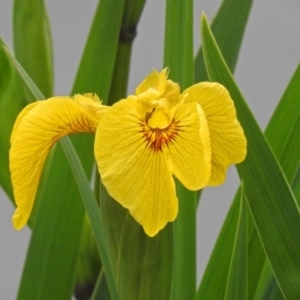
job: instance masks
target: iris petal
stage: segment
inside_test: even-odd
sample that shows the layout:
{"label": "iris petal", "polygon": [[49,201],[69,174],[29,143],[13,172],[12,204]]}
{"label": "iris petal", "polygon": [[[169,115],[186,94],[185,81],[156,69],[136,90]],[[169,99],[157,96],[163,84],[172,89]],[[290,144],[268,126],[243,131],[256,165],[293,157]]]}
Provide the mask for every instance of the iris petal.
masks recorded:
{"label": "iris petal", "polygon": [[170,144],[168,144],[168,149],[171,157],[173,173],[184,185],[186,187],[191,190],[197,190],[202,188],[207,185],[211,174],[211,155],[209,131],[204,113],[201,107],[196,103],[186,103],[188,104],[178,105],[175,109],[174,118],[173,122],[176,122],[176,135]]}
{"label": "iris petal", "polygon": [[167,79],[167,75],[168,71],[166,67],[160,73],[156,70],[153,70],[136,89],[136,95],[138,96],[145,92],[149,92],[153,90],[157,91],[157,100],[159,100],[166,103],[169,108],[171,108],[175,106],[179,103],[180,99],[180,89],[179,85],[172,81]]}
{"label": "iris petal", "polygon": [[227,90],[222,85],[215,83],[204,82],[192,86],[183,92],[182,96],[185,100],[185,103],[192,102],[196,102],[200,104],[206,116],[210,133],[212,154],[212,174],[208,185],[217,185],[225,182],[226,170],[230,164],[242,162],[246,154],[246,139],[243,131],[237,119],[234,104]]}
{"label": "iris petal", "polygon": [[[157,70],[153,70],[142,82],[136,89],[135,91],[136,95],[142,94],[142,93],[147,91],[151,89],[154,89],[158,91],[159,89],[160,82],[162,77],[161,76],[161,72],[160,74]],[[165,70],[161,71],[164,72],[164,71]]]}
{"label": "iris petal", "polygon": [[166,153],[162,151],[155,151],[150,146],[151,143],[146,139],[143,129],[143,118],[145,112],[142,105],[131,99],[126,99],[114,104],[102,119],[96,133],[95,150],[95,154],[102,180],[110,195],[123,206],[129,209],[131,214],[143,227],[145,231],[149,236],[153,236],[167,224],[176,218],[178,210],[178,204],[175,192],[175,187]]}
{"label": "iris petal", "polygon": [[43,167],[47,156],[51,148],[56,141],[65,135],[78,132],[95,132],[98,122],[77,103],[69,97],[55,97],[44,101],[40,101],[30,105],[23,110],[18,118],[12,134],[10,154],[10,167],[15,199],[17,205],[17,209],[13,217],[13,221],[15,229],[21,229],[26,223],[30,215]]}

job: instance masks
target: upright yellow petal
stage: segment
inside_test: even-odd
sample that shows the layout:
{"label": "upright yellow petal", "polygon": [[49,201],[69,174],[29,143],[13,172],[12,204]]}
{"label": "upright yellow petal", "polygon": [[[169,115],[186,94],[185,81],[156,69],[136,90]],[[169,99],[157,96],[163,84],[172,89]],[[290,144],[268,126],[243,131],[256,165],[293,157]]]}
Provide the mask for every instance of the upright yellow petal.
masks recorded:
{"label": "upright yellow petal", "polygon": [[199,104],[195,103],[187,103],[174,108],[174,113],[173,120],[169,129],[172,130],[174,135],[167,148],[169,152],[172,163],[172,170],[176,177],[182,182],[184,186],[191,190],[197,190],[202,188],[207,185],[211,175],[211,152],[209,132],[205,115]]}
{"label": "upright yellow petal", "polygon": [[96,133],[95,150],[95,154],[102,180],[109,194],[124,207],[129,209],[131,214],[143,227],[146,233],[150,236],[156,235],[167,223],[172,221],[176,218],[178,210],[178,204],[175,192],[175,187],[166,153],[162,151],[157,151],[151,146],[155,145],[151,143],[151,137],[146,136],[144,117],[146,113],[143,106],[132,99],[122,100],[112,106],[102,119]]}
{"label": "upright yellow petal", "polygon": [[162,78],[160,73],[156,70],[154,69],[142,82],[136,89],[135,91],[136,95],[142,94],[144,92],[150,89],[154,89],[158,91],[159,90],[160,82]]}
{"label": "upright yellow petal", "polygon": [[196,84],[187,89],[182,93],[182,97],[185,99],[185,103],[192,102],[196,102],[200,104],[206,116],[210,133],[212,153],[212,172],[209,184],[212,185],[217,185],[224,182],[226,174],[226,170],[229,165],[243,161],[246,155],[246,139],[243,131],[237,119],[234,104],[227,90],[222,85],[215,83],[204,82],[202,83]]}
{"label": "upright yellow petal", "polygon": [[172,81],[167,79],[168,72],[167,67],[160,72],[160,74],[157,70],[153,70],[136,89],[136,95],[141,95],[141,94],[154,89],[157,93],[157,100],[161,100],[167,104],[170,109],[175,106],[179,103],[180,99],[180,89],[179,85]]}
{"label": "upright yellow petal", "polygon": [[[65,135],[78,132],[95,132],[98,122],[75,101],[68,97],[55,97],[47,100],[38,102],[30,105],[22,111],[16,122],[11,140],[10,159],[10,167],[15,199],[17,205],[17,209],[13,217],[13,221],[15,229],[21,229],[26,223],[30,215],[45,160],[51,148],[56,141]],[[98,110],[103,110],[100,104]]]}

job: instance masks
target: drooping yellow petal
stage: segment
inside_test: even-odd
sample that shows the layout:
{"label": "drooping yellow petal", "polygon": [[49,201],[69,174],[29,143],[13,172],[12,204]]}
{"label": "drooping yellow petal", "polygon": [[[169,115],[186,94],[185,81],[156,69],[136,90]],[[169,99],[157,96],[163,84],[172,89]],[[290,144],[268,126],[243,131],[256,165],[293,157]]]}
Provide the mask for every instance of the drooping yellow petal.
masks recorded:
{"label": "drooping yellow petal", "polygon": [[211,157],[210,138],[206,118],[202,109],[198,103],[187,103],[174,108],[175,111],[171,125],[174,136],[171,143],[168,144],[168,149],[170,154],[170,158],[172,162],[172,170],[176,177],[182,182],[184,186],[191,190],[197,190],[202,188],[207,185],[211,175]]}
{"label": "drooping yellow petal", "polygon": [[[47,156],[51,148],[56,141],[65,135],[78,132],[95,132],[99,121],[94,118],[90,113],[85,111],[78,103],[69,97],[55,97],[44,101],[40,101],[24,109],[16,123],[11,141],[10,158],[10,167],[15,199],[17,205],[17,209],[13,217],[13,221],[15,229],[21,229],[26,223],[30,215],[43,167]],[[104,110],[99,103],[97,110],[101,110],[104,114]]]}
{"label": "drooping yellow petal", "polygon": [[36,106],[40,103],[40,101],[36,101],[36,102],[31,103],[24,108],[19,114],[14,124],[13,131],[12,130],[10,141],[11,141],[11,143],[15,136],[15,133],[21,121],[26,114]]}
{"label": "drooping yellow petal", "polygon": [[149,236],[153,236],[167,224],[176,218],[178,210],[178,203],[175,192],[175,187],[166,153],[163,151],[155,149],[155,144],[145,129],[146,125],[144,121],[145,112],[143,106],[132,99],[122,100],[112,106],[102,119],[96,133],[95,150],[95,154],[102,180],[109,194],[124,207],[129,209],[131,214],[143,227],[145,231]]}
{"label": "drooping yellow petal", "polygon": [[206,116],[210,133],[212,157],[212,172],[209,184],[212,185],[217,185],[225,182],[226,170],[230,164],[238,163],[244,160],[246,153],[246,139],[243,131],[237,119],[234,104],[227,90],[221,84],[205,82],[202,83],[196,84],[185,90],[182,94],[185,100],[185,103],[192,102],[196,102],[200,104]]}

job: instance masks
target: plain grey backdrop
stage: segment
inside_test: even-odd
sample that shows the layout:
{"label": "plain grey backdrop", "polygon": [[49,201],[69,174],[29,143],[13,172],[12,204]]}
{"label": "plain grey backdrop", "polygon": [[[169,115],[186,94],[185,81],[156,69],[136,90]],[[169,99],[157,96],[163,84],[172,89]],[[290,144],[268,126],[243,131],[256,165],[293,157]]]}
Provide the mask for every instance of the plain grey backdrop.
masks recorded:
{"label": "plain grey backdrop", "polygon": [[[300,0],[256,0],[253,5],[237,66],[235,77],[261,127],[265,127],[277,103],[299,62],[300,58]],[[54,48],[55,78],[55,95],[68,95],[71,88],[95,9],[98,1],[94,0],[46,0],[46,4],[48,8],[52,30]],[[138,28],[138,33],[133,49],[128,93],[132,93],[136,85],[154,68],[160,70],[163,66],[164,5],[165,1],[161,0],[147,0]],[[6,300],[15,299],[30,237],[30,232],[27,227],[20,231],[14,231],[11,222],[14,207],[0,188],[0,298]],[[226,184],[219,187],[205,189],[197,215],[198,221],[197,227],[198,281],[200,280],[214,243],[238,184],[238,179],[234,168],[230,168]],[[195,52],[200,47],[200,15],[203,10],[211,20],[221,2],[220,0],[195,0],[194,19]],[[12,47],[12,0],[1,0],[0,11],[0,36]]]}

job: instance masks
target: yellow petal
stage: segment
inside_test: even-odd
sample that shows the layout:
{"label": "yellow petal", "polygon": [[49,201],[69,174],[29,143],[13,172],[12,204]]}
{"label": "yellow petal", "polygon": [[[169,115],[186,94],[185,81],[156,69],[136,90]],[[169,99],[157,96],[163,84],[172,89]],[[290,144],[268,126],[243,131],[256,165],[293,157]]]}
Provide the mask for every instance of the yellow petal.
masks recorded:
{"label": "yellow petal", "polygon": [[15,133],[21,121],[26,114],[32,109],[40,103],[40,101],[36,101],[26,106],[19,114],[14,124],[13,130],[11,134],[11,135],[10,141],[11,143],[15,136]]}
{"label": "yellow petal", "polygon": [[142,82],[136,89],[135,91],[136,95],[137,95],[141,94],[149,89],[152,89],[159,90],[160,82],[162,78],[161,73],[154,69]]}
{"label": "yellow petal", "polygon": [[243,131],[237,119],[234,104],[227,90],[222,85],[215,83],[204,82],[192,86],[184,91],[182,95],[185,100],[185,103],[192,102],[196,102],[200,104],[206,116],[210,133],[212,153],[212,172],[209,184],[212,185],[217,185],[225,182],[226,170],[229,165],[243,161],[246,155],[246,139]]}
{"label": "yellow petal", "polygon": [[11,141],[10,158],[10,167],[15,199],[18,208],[13,217],[13,221],[15,229],[21,229],[26,223],[30,215],[45,160],[51,148],[56,141],[65,135],[77,132],[95,132],[98,123],[77,103],[69,97],[55,97],[47,100],[38,102],[27,107],[21,113],[16,123]]}
{"label": "yellow petal", "polygon": [[101,102],[98,96],[94,94],[88,93],[83,95],[78,94],[73,96],[74,101],[85,110],[85,112],[89,114],[94,120],[96,124],[98,124],[103,115],[109,107],[107,106],[101,105]]}
{"label": "yellow petal", "polygon": [[102,180],[110,195],[123,206],[129,210],[131,214],[143,227],[146,233],[150,236],[156,235],[167,223],[172,221],[176,218],[178,210],[178,203],[175,192],[175,187],[166,153],[162,151],[154,151],[149,140],[145,137],[144,122],[145,111],[143,105],[131,99],[122,100],[112,106],[110,110],[105,114],[100,123],[96,133],[95,150],[95,154]]}
{"label": "yellow petal", "polygon": [[153,89],[158,92],[156,101],[161,99],[162,102],[167,104],[169,108],[176,106],[180,101],[180,90],[179,85],[172,81],[167,79],[168,70],[165,67],[160,73],[156,70],[153,70],[145,79],[136,89],[136,95],[140,95],[143,93]]}
{"label": "yellow petal", "polygon": [[191,190],[197,190],[202,188],[207,185],[211,175],[211,153],[209,132],[206,119],[203,111],[199,104],[195,103],[187,103],[174,108],[175,111],[171,125],[172,129],[174,132],[174,137],[168,146],[173,172],[178,179],[182,182],[184,186]]}

